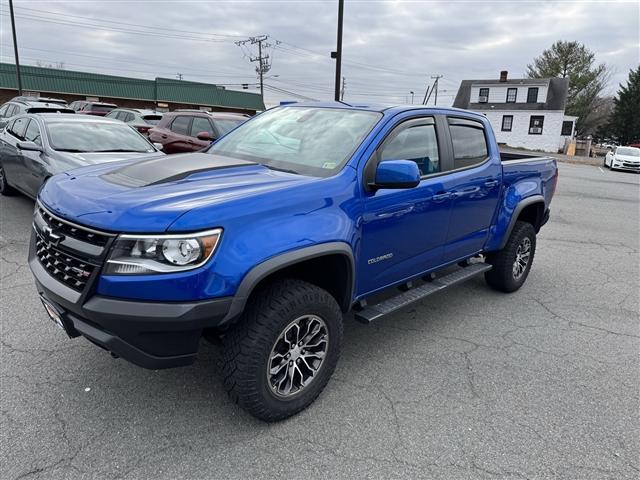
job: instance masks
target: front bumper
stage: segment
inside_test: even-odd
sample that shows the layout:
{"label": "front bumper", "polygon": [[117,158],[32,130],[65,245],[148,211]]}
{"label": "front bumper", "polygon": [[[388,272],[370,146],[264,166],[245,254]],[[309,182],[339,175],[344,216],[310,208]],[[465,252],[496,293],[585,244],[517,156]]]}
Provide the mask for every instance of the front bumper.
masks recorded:
{"label": "front bumper", "polygon": [[612,164],[612,168],[619,170],[624,170],[629,171],[640,172],[640,164],[633,164],[625,162],[613,162]]}
{"label": "front bumper", "polygon": [[203,329],[220,326],[230,309],[232,297],[228,297],[192,302],[160,302],[130,301],[95,295],[91,284],[82,293],[72,289],[55,278],[43,267],[35,253],[35,232],[31,240],[28,264],[35,278],[37,289],[41,296],[55,307],[63,319],[68,334],[72,337],[82,336],[114,354],[142,367],[156,369],[189,365],[195,360]]}

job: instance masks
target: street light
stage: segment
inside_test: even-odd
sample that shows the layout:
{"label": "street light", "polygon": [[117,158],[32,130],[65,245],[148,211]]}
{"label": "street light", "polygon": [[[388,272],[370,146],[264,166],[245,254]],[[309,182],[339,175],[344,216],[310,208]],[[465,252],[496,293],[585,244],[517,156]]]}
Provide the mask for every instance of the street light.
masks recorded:
{"label": "street light", "polygon": [[414,102],[414,91],[410,91],[411,97],[411,103],[413,106]]}

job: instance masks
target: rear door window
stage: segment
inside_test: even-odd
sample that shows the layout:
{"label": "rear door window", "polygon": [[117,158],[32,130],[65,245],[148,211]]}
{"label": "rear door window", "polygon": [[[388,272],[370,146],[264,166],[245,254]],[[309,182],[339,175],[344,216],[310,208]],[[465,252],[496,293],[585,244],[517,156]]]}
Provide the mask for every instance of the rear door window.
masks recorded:
{"label": "rear door window", "polygon": [[185,135],[189,135],[189,129],[191,121],[191,117],[187,116],[177,116],[173,121],[171,125],[170,130],[178,134]]}
{"label": "rear door window", "polygon": [[449,118],[449,127],[452,141],[454,158],[454,169],[468,168],[484,162],[488,156],[488,151],[484,128],[481,123],[472,120],[453,118]]}
{"label": "rear door window", "polygon": [[211,138],[214,138],[214,134],[213,129],[211,123],[208,118],[202,117],[194,117],[191,128],[191,136],[196,137],[199,133],[203,132],[207,132]]}

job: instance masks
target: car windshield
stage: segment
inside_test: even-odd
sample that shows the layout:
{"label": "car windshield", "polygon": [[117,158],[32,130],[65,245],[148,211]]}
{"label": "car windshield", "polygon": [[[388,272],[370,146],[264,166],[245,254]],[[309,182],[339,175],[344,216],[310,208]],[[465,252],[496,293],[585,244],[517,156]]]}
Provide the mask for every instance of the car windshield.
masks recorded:
{"label": "car windshield", "polygon": [[629,156],[640,157],[640,149],[631,147],[620,147],[616,150],[616,154],[624,156]]}
{"label": "car windshield", "polygon": [[326,177],[333,175],[342,168],[345,163],[382,115],[377,112],[336,108],[304,107],[280,107],[268,111],[241,125],[228,135],[212,145],[210,153],[255,161],[270,168],[308,175]]}
{"label": "car windshield", "polygon": [[139,134],[126,124],[93,122],[77,122],[50,122],[47,126],[49,142],[53,150],[77,152],[154,152],[153,147]]}
{"label": "car windshield", "polygon": [[248,119],[215,119],[214,122],[221,135],[224,135],[232,130],[242,123]]}

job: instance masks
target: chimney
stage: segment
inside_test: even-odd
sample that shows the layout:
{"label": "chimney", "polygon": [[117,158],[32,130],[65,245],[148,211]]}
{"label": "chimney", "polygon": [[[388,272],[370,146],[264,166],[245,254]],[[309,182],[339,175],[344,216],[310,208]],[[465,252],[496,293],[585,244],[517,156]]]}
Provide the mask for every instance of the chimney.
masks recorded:
{"label": "chimney", "polygon": [[504,70],[500,72],[500,82],[505,82],[507,81],[508,71]]}

